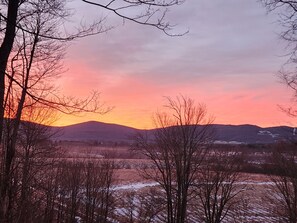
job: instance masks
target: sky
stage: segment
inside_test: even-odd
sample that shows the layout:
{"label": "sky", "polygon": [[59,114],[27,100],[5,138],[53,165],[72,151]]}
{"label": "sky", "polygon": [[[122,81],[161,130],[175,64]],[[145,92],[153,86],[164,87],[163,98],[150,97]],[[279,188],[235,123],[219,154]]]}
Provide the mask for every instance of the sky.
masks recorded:
{"label": "sky", "polygon": [[166,101],[165,97],[175,97],[179,95],[183,95],[193,99],[198,103],[205,104],[209,115],[214,117],[214,123],[223,124],[255,124],[263,127],[283,125],[295,126],[297,119],[290,117],[280,110],[279,106],[288,107],[292,102],[292,92],[280,80],[277,74],[281,67],[286,61],[285,43],[278,36],[281,30],[276,13],[267,14],[266,9],[256,0],[188,0],[183,4],[172,9],[168,16],[168,20],[176,26],[172,33],[190,32],[185,35],[177,37],[171,37],[152,27],[143,26],[119,19],[111,14],[86,5],[77,5],[77,16],[86,19],[106,16],[107,25],[115,27],[106,33],[74,41],[68,48],[64,65],[67,69],[59,81],[60,89],[64,94],[82,98],[88,96],[93,91],[101,92],[101,100],[105,105],[114,107],[112,111],[104,115],[94,114],[82,114],[74,116],[60,115],[60,119],[56,121],[55,125],[62,126],[92,120],[129,126],[142,129],[153,128],[152,116],[156,112],[161,110]]}

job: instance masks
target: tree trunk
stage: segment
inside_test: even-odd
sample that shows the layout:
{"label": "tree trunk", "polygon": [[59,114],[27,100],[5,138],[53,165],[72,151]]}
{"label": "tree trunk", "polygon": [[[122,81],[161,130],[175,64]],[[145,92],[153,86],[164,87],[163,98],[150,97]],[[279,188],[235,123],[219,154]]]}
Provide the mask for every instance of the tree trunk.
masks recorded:
{"label": "tree trunk", "polygon": [[[4,115],[4,106],[5,84],[5,74],[9,56],[11,52],[13,45],[15,37],[16,28],[17,14],[18,10],[19,0],[9,0],[8,3],[8,8],[6,26],[6,30],[4,38],[2,44],[0,48],[0,145],[2,142],[3,127]],[[2,198],[1,196],[0,199]]]}
{"label": "tree trunk", "polygon": [[[4,109],[5,83],[5,75],[8,59],[14,43],[16,28],[17,14],[18,10],[19,0],[9,0],[8,3],[8,8],[5,35],[2,44],[0,48],[0,146],[2,145],[2,141],[4,118],[4,113],[5,107]],[[7,199],[7,190],[9,182],[8,177],[9,172],[5,171],[2,173],[2,177],[0,185],[0,221],[5,220],[6,213],[8,200]]]}

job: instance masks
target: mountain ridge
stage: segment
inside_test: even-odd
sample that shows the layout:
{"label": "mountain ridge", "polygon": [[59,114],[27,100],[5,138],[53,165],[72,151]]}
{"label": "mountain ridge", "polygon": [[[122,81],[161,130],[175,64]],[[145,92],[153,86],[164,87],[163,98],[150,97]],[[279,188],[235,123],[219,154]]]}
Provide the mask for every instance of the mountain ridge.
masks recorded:
{"label": "mountain ridge", "polygon": [[[147,130],[130,127],[118,124],[107,123],[94,121],[85,122],[61,127],[52,127],[52,128],[61,132],[54,140],[83,141],[98,141],[121,142],[133,142],[133,136],[138,132],[145,132],[150,134],[157,129],[147,129]],[[276,126],[263,128],[256,125],[246,124],[241,125],[221,124],[211,124],[215,132],[214,140],[223,143],[244,143],[248,144],[265,143],[271,143],[282,140],[295,140],[294,127],[284,126]]]}

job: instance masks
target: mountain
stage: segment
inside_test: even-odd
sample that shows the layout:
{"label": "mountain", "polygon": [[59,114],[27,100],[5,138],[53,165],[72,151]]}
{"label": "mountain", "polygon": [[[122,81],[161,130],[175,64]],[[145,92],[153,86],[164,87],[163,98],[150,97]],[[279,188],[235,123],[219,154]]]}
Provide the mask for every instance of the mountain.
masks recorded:
{"label": "mountain", "polygon": [[293,140],[297,137],[294,134],[294,128],[286,126],[279,126],[275,127],[263,128],[253,125],[213,125],[216,133],[215,136],[216,141],[240,143],[254,144],[259,143],[259,144],[264,143],[273,143],[282,140]]}
{"label": "mountain", "polygon": [[[138,132],[147,132],[149,135],[153,133],[154,129],[150,130],[142,130],[120,125],[92,121],[63,127],[53,127],[60,133],[54,138],[57,140],[80,141],[92,141],[119,142],[133,142],[133,136]],[[267,128],[263,128],[253,125],[225,125],[213,124],[212,127],[215,133],[214,135],[216,143],[245,143],[249,144],[262,143],[271,143],[282,140],[293,140],[295,137],[294,132],[294,128],[285,126],[280,126]]]}
{"label": "mountain", "polygon": [[133,128],[115,124],[111,124],[99,122],[92,121],[86,122],[78,124],[62,127],[54,127],[58,133],[54,138],[58,140],[79,141],[89,141],[93,140],[100,141],[110,141],[115,142],[128,141],[132,141],[131,137],[139,130]]}

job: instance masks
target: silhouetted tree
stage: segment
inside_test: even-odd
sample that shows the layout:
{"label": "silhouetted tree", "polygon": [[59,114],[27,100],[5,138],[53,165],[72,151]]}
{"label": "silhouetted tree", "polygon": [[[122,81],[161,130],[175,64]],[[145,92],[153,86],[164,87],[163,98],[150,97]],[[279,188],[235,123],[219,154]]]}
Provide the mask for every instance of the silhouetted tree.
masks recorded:
{"label": "silhouetted tree", "polygon": [[[279,72],[279,75],[281,79],[286,85],[292,89],[294,93],[295,98],[297,94],[297,72],[296,68],[297,56],[297,31],[297,0],[260,0],[266,8],[267,8],[268,12],[276,12],[279,16],[279,22],[283,29],[279,36],[287,43],[286,50],[289,50],[287,54],[289,57],[286,63],[282,67]],[[284,111],[291,115],[296,116],[297,112],[294,106],[290,108],[284,108]]]}
{"label": "silhouetted tree", "polygon": [[[47,1],[37,0],[9,0],[0,2],[1,9],[0,10],[0,144],[2,148],[2,155],[3,159],[1,171],[0,188],[0,220],[4,222],[9,213],[9,197],[11,197],[11,185],[17,183],[11,179],[17,167],[19,166],[15,166],[16,150],[20,124],[24,107],[40,105],[50,107],[66,113],[71,113],[83,111],[89,111],[105,113],[108,109],[103,111],[101,105],[98,101],[98,93],[94,93],[88,98],[84,100],[80,100],[64,97],[56,94],[54,87],[49,80],[61,72],[61,67],[60,60],[63,58],[65,42],[75,39],[104,32],[110,28],[104,27],[103,19],[95,20],[88,24],[82,22],[83,25],[78,26],[75,33],[70,33],[68,29],[63,33],[72,14],[67,5],[68,1],[60,0]],[[99,9],[111,12],[120,17],[140,24],[153,26],[167,33],[172,27],[165,20],[165,16],[168,8],[182,2],[178,0],[126,1],[127,0],[98,2],[83,0],[83,2]],[[10,122],[6,127],[6,139],[3,139],[4,117],[10,118]],[[135,9],[140,9],[136,13]]]}
{"label": "silhouetted tree", "polygon": [[296,151],[289,150],[277,150],[273,153],[272,158],[272,163],[274,167],[274,175],[271,175],[271,178],[274,183],[274,185],[270,187],[269,195],[268,199],[274,207],[274,213],[282,222],[295,223],[297,222],[297,174]]}
{"label": "silhouetted tree", "polygon": [[[64,42],[83,37],[98,34],[106,31],[111,28],[104,27],[103,19],[95,20],[87,24],[84,20],[81,24],[75,27],[76,32],[72,33],[65,29],[69,20],[74,14],[67,6],[68,1],[62,0],[45,1],[37,0],[9,0],[0,2],[1,7],[0,16],[0,39],[1,43],[0,48],[0,134],[0,145],[2,141],[2,129],[4,117],[6,86],[6,77],[11,80],[12,74],[6,71],[9,64],[9,60],[16,41],[23,38],[20,33],[33,36],[44,39],[60,41]],[[111,0],[102,2],[82,0],[85,3],[102,11],[111,12],[117,16],[130,21],[143,25],[147,25],[155,27],[167,33],[171,30],[172,26],[165,19],[168,8],[183,2],[180,0],[167,0],[161,1],[157,0],[147,1],[138,0],[134,1],[122,0],[117,1]],[[40,30],[35,26],[36,18],[38,18],[38,24],[47,27]],[[74,107],[63,103],[66,106],[78,109],[83,107],[81,106]],[[49,102],[43,97],[38,98],[45,103]],[[57,103],[49,103],[53,106],[57,106]],[[65,30],[64,34],[61,30]]]}
{"label": "silhouetted tree", "polygon": [[[52,80],[58,76],[61,72],[61,62],[64,52],[64,44],[53,39],[45,38],[46,35],[50,36],[54,35],[59,27],[59,22],[63,17],[62,12],[66,13],[60,4],[49,5],[46,1],[21,1],[18,6],[18,15],[16,24],[18,32],[13,34],[14,42],[13,47],[9,51],[10,55],[6,62],[6,65],[0,69],[0,74],[4,79],[4,83],[0,83],[0,94],[4,88],[4,96],[0,95],[3,99],[0,103],[0,109],[3,114],[0,118],[0,142],[3,153],[3,165],[0,186],[0,219],[3,219],[9,209],[7,202],[10,178],[13,174],[14,169],[13,164],[15,157],[21,120],[27,118],[23,114],[23,109],[31,106],[40,107],[49,107],[58,110],[64,109],[66,111],[73,112],[77,109],[81,111],[88,108],[90,100],[82,101],[69,100],[57,97]],[[5,138],[2,140],[4,114],[7,119],[6,126]],[[5,35],[0,51],[0,56],[5,44]],[[1,63],[5,60],[5,56],[0,57]],[[1,2],[1,5],[5,6],[7,2]],[[11,21],[6,21],[8,27]],[[95,104],[94,110],[98,108]],[[59,13],[60,12],[59,16],[54,13]],[[8,4],[14,4],[9,2]]]}
{"label": "silhouetted tree", "polygon": [[84,215],[82,219],[87,223],[100,222],[108,222],[108,217],[111,217],[115,206],[113,186],[114,182],[114,163],[108,160],[93,162],[95,161],[88,161],[85,163],[84,174],[84,181],[83,188],[85,188],[85,192],[84,195],[85,199],[84,210]]}
{"label": "silhouetted tree", "polygon": [[[63,58],[65,42],[75,39],[104,32],[110,28],[104,27],[102,19],[86,24],[77,27],[75,33],[63,32],[67,22],[72,15],[71,11],[67,7],[67,1],[61,0],[46,1],[38,0],[9,0],[0,2],[1,9],[0,12],[0,144],[3,150],[2,154],[4,158],[0,184],[0,219],[3,219],[8,209],[7,203],[9,186],[10,179],[13,173],[13,164],[15,157],[18,133],[23,107],[30,106],[27,99],[30,98],[30,102],[34,105],[39,104],[50,107],[65,113],[71,113],[83,111],[104,113],[110,109],[102,109],[99,99],[99,94],[95,92],[89,98],[82,100],[66,97],[56,94],[54,87],[49,80],[61,72],[61,67],[60,60]],[[83,0],[85,3],[103,10],[112,12],[116,15],[123,18],[140,24],[153,26],[167,33],[172,28],[169,23],[165,22],[165,16],[168,8],[182,2],[178,0],[152,1],[125,1],[127,0],[116,1],[96,2]],[[5,116],[12,119],[4,143],[3,138],[4,118]],[[135,15],[135,9],[140,9]]]}
{"label": "silhouetted tree", "polygon": [[[15,156],[11,164],[11,170],[7,178],[7,185],[6,209],[5,222],[38,222],[39,215],[42,210],[41,208],[43,200],[42,193],[44,174],[48,172],[48,168],[51,168],[55,160],[57,153],[56,147],[49,139],[54,132],[49,130],[51,129],[44,124],[49,124],[52,120],[52,111],[42,108],[40,110],[30,107],[26,107],[25,113],[30,121],[38,121],[43,124],[37,124],[32,122],[21,122],[18,136],[19,135],[16,145]],[[1,168],[5,168],[4,160],[2,156],[1,163]],[[11,120],[8,119],[6,127],[9,127]],[[8,131],[4,134],[9,134],[9,128]],[[28,209],[29,205],[33,209]],[[2,170],[0,174],[4,174]]]}
{"label": "silhouetted tree", "polygon": [[193,200],[196,205],[196,216],[201,221],[208,223],[217,223],[221,222],[227,218],[232,219],[233,211],[240,208],[243,193],[246,186],[240,180],[240,170],[242,162],[241,155],[237,153],[232,154],[224,153],[218,151],[211,154],[206,161],[204,167],[201,171],[200,178],[195,191],[197,194],[198,199]]}
{"label": "silhouetted tree", "polygon": [[[48,168],[52,168],[59,153],[55,145],[50,140],[51,136],[55,133],[46,125],[52,121],[51,117],[52,111],[41,107],[40,110],[28,106],[25,112],[30,121],[35,121],[39,120],[40,125],[33,122],[26,122],[21,123],[18,140],[18,144],[16,154],[16,162],[18,166],[16,171],[19,172],[20,176],[18,183],[20,186],[19,196],[13,199],[17,202],[17,211],[16,209],[17,218],[16,222],[37,222],[35,218],[39,216],[38,212],[42,210],[39,209],[44,198],[39,191],[41,191],[43,187],[43,178],[44,174],[48,173]],[[28,206],[33,207],[28,210]]]}
{"label": "silhouetted tree", "polygon": [[117,218],[120,222],[141,223],[161,222],[164,221],[164,216],[163,216],[165,208],[164,207],[166,206],[163,194],[158,188],[150,188],[149,190],[145,190],[137,191],[132,190],[127,192],[123,192],[120,194],[119,201],[117,205],[120,211],[117,214]]}
{"label": "silhouetted tree", "polygon": [[187,207],[188,201],[192,195],[190,191],[193,186],[197,181],[198,173],[212,139],[212,130],[210,125],[211,121],[207,116],[206,109],[203,105],[195,105],[193,100],[185,97],[177,97],[176,100],[169,98],[166,107],[168,109],[167,113],[159,113],[155,116],[156,130],[151,139],[144,136],[138,136],[136,143],[143,152],[152,162],[153,168],[143,170],[143,174],[146,178],[151,179],[159,183],[161,187],[165,192],[167,216],[166,222],[171,223],[182,223],[186,221],[187,217]]}

